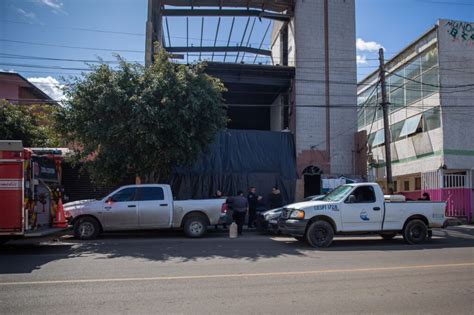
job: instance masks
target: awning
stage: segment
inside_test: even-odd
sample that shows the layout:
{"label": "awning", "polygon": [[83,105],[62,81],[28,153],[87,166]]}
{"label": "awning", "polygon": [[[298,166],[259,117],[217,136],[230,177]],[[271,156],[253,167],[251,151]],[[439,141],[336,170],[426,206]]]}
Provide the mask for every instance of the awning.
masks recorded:
{"label": "awning", "polygon": [[420,123],[420,122],[422,115],[420,114],[416,116],[414,116],[406,120],[399,136],[400,138],[408,136],[415,133]]}
{"label": "awning", "polygon": [[373,146],[375,146],[380,145],[384,143],[384,129],[381,129],[376,132],[372,145]]}

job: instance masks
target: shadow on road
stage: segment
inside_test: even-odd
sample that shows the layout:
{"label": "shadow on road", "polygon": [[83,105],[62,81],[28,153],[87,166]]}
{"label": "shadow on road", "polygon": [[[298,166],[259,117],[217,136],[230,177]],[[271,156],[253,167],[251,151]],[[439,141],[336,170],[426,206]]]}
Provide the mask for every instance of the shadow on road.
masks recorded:
{"label": "shadow on road", "polygon": [[95,260],[122,258],[130,258],[161,262],[171,261],[178,263],[205,259],[206,260],[226,258],[252,261],[256,261],[263,258],[271,258],[281,256],[297,256],[304,255],[298,246],[282,246],[281,242],[277,242],[268,237],[251,232],[238,239],[229,239],[226,233],[218,231],[210,231],[206,237],[201,239],[191,239],[184,237],[180,231],[154,231],[156,232],[109,233],[94,241],[79,241],[69,236],[62,236],[58,242],[47,240],[34,243],[30,240],[14,241],[0,247],[0,274],[25,273],[30,273],[40,268],[44,265],[58,260],[90,256]]}
{"label": "shadow on road", "polygon": [[253,261],[268,258],[274,258],[282,256],[305,256],[310,251],[323,251],[327,252],[346,251],[404,251],[453,248],[474,247],[474,229],[464,229],[455,227],[444,230],[435,230],[433,239],[419,245],[411,246],[404,243],[402,238],[398,237],[391,241],[387,241],[373,237],[337,237],[329,249],[313,249],[304,243],[285,237],[272,237],[251,232],[238,239],[228,239],[226,232],[210,231],[206,237],[201,239],[191,239],[184,237],[180,231],[164,231],[125,233],[109,233],[97,240],[91,241],[78,241],[67,235],[62,237],[58,240],[47,239],[39,240],[22,240],[9,243],[0,247],[0,274],[30,273],[49,263],[60,260],[81,257],[90,257],[94,260],[125,258],[139,259],[160,262],[174,262],[178,263],[198,260],[225,259],[233,259]]}

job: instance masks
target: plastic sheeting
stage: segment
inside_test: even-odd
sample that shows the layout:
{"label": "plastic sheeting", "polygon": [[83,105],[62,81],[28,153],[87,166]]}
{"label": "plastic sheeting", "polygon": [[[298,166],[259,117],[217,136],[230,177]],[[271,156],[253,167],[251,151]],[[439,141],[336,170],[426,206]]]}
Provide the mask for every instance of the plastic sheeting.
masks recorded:
{"label": "plastic sheeting", "polygon": [[176,199],[198,199],[211,198],[218,189],[222,191],[224,196],[234,196],[239,189],[246,192],[250,186],[256,186],[257,194],[263,196],[266,203],[273,186],[277,186],[280,190],[285,204],[293,202],[295,193],[295,188],[297,176],[295,150],[293,135],[288,132],[254,131],[241,130],[227,130],[218,134],[214,143],[210,146],[208,151],[201,156],[193,166],[187,168],[183,167],[177,169],[171,180],[171,185]]}

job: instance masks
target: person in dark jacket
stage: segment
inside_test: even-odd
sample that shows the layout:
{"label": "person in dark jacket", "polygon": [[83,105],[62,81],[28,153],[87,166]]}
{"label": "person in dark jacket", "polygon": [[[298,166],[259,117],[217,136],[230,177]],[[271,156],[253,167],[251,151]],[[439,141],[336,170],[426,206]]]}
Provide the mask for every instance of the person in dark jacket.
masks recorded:
{"label": "person in dark jacket", "polygon": [[232,196],[233,218],[238,227],[238,235],[242,235],[243,226],[245,222],[245,217],[248,211],[248,201],[246,197],[244,196],[243,191],[238,191],[237,196],[233,197]]}
{"label": "person in dark jacket", "polygon": [[247,197],[248,201],[249,214],[248,221],[248,226],[249,228],[253,228],[255,223],[257,207],[258,203],[258,197],[256,194],[256,188],[254,187],[250,187],[249,192]]}
{"label": "person in dark jacket", "polygon": [[272,192],[269,197],[270,201],[269,206],[270,204],[270,209],[272,209],[279,208],[283,206],[283,200],[280,191],[277,187],[273,187],[272,190]]}
{"label": "person in dark jacket", "polygon": [[422,195],[422,197],[417,200],[426,201],[430,201],[430,195],[426,192],[425,191]]}

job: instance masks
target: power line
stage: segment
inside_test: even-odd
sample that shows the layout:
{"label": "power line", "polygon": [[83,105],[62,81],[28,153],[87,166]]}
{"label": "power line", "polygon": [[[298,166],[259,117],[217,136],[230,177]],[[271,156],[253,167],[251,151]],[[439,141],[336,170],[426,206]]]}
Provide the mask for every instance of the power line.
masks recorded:
{"label": "power line", "polygon": [[146,35],[143,33],[136,33],[128,32],[116,31],[97,29],[78,27],[61,26],[44,24],[42,23],[33,23],[4,19],[0,19],[0,22],[27,25],[37,27],[37,26],[49,28],[62,29],[91,32],[103,33],[112,34],[128,35],[135,36],[140,36],[142,37]]}
{"label": "power line", "polygon": [[[99,59],[78,59],[64,58],[44,57],[38,56],[22,55],[16,54],[0,53],[0,58],[18,59],[33,60],[57,61],[73,62],[94,63],[102,63],[111,64],[120,63],[120,61],[118,60],[104,60],[97,58]],[[137,63],[143,63],[143,61],[130,61],[128,62]]]}
{"label": "power line", "polygon": [[136,50],[118,49],[96,48],[91,47],[75,46],[62,45],[45,43],[32,42],[15,40],[6,39],[0,38],[0,41],[6,42],[23,44],[32,45],[43,46],[52,47],[56,47],[74,49],[92,50],[97,51],[121,52],[138,53],[144,53],[144,51],[142,50]]}
{"label": "power line", "polygon": [[448,86],[444,86],[426,83],[404,76],[397,74],[393,72],[385,71],[386,72],[390,74],[413,82],[418,83],[422,85],[438,88],[454,88],[473,87],[474,85],[474,83],[459,85]]}

